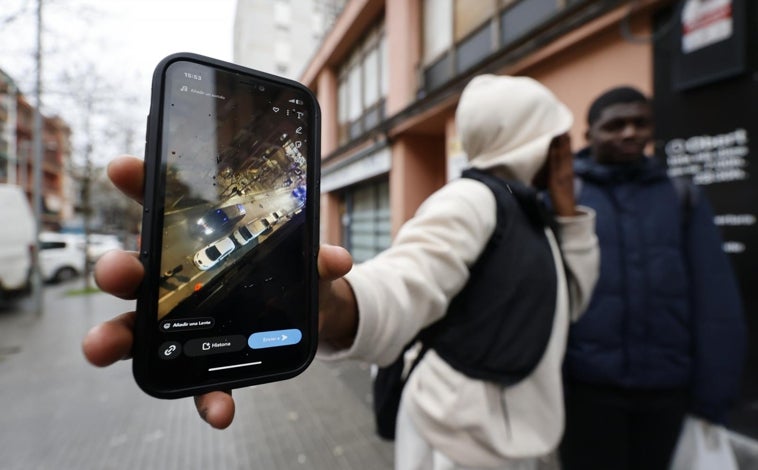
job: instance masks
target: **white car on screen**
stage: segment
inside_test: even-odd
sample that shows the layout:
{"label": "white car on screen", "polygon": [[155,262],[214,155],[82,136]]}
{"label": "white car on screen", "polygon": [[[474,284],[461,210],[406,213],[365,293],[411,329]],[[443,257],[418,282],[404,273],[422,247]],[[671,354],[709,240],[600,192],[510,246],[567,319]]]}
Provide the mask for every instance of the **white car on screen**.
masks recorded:
{"label": "white car on screen", "polygon": [[264,222],[270,226],[271,227],[272,227],[277,224],[279,219],[275,213],[270,213],[270,214],[263,218]]}
{"label": "white car on screen", "polygon": [[231,238],[225,237],[206,246],[197,252],[194,257],[194,262],[199,269],[204,270],[208,270],[217,264],[231,253],[234,249],[235,245]]}
{"label": "white car on screen", "polygon": [[233,238],[241,245],[245,245],[250,242],[256,240],[262,234],[270,230],[270,227],[264,223],[262,219],[259,219],[240,227],[233,233]]}

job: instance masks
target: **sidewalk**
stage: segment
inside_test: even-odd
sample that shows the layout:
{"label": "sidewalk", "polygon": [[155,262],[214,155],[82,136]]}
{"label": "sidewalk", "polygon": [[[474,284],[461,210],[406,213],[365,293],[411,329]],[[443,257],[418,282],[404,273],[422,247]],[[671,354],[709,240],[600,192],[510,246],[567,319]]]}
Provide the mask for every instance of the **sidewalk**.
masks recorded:
{"label": "sidewalk", "polygon": [[140,391],[134,382],[128,361],[103,369],[96,369],[85,362],[80,350],[81,338],[91,326],[116,314],[133,308],[133,302],[122,301],[103,294],[65,296],[66,291],[81,286],[81,280],[66,286],[45,287],[45,314],[38,317],[31,311],[0,311],[0,396],[4,410],[0,418],[0,467],[7,470],[88,469],[392,469],[393,446],[375,437],[370,408],[365,396],[367,371],[354,362],[333,366],[316,361],[304,374],[288,381],[234,391],[238,411],[234,423],[225,431],[213,430],[198,417],[191,399],[165,401],[152,398]]}

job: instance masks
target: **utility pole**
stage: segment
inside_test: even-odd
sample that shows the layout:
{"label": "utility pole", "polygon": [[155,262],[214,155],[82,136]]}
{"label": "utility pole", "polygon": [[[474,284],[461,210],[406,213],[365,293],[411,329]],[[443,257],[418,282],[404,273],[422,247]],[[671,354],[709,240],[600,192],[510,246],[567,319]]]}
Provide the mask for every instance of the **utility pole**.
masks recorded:
{"label": "utility pole", "polygon": [[6,161],[6,182],[9,184],[18,184],[17,169],[17,118],[17,89],[14,81],[9,75],[5,75],[4,79],[7,85],[5,90],[7,98],[7,103],[8,117],[6,121],[6,125],[3,130],[4,139],[7,144]]}
{"label": "utility pole", "polygon": [[85,291],[88,291],[90,287],[90,278],[91,272],[89,251],[90,253],[92,203],[91,199],[92,171],[91,157],[92,149],[91,122],[90,118],[92,114],[94,105],[92,95],[90,93],[84,98],[86,103],[85,116],[85,133],[87,140],[85,151],[85,161],[81,192],[81,206],[83,219],[85,267],[84,268],[84,283]]}
{"label": "utility pole", "polygon": [[40,316],[44,310],[42,290],[42,279],[39,262],[39,253],[40,249],[39,236],[42,226],[42,174],[43,152],[43,127],[41,105],[42,107],[42,6],[43,0],[37,0],[37,14],[36,47],[35,58],[36,62],[35,87],[35,95],[36,103],[34,117],[34,136],[33,147],[34,151],[33,180],[33,204],[36,222],[36,233],[33,254],[32,286],[34,301],[34,310]]}

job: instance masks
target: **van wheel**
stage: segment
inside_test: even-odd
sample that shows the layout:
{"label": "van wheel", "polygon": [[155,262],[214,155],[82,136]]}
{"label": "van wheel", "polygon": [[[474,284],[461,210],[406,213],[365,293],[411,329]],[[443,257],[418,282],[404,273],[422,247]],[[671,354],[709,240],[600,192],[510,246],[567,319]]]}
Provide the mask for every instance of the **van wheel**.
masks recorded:
{"label": "van wheel", "polygon": [[63,267],[56,272],[54,279],[57,282],[63,282],[68,281],[75,278],[78,274],[76,270],[70,267]]}

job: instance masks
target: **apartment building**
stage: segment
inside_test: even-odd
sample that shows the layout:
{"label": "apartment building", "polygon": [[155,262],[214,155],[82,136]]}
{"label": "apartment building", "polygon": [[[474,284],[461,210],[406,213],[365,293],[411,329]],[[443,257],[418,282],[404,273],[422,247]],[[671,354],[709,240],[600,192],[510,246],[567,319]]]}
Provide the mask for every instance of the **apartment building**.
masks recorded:
{"label": "apartment building", "polygon": [[[575,150],[585,145],[586,109],[593,98],[609,87],[624,84],[635,86],[654,97],[657,120],[655,155],[667,160],[673,173],[691,176],[712,200],[730,252],[742,284],[751,326],[755,324],[758,300],[752,293],[758,236],[755,223],[758,198],[749,168],[749,137],[758,132],[758,110],[743,103],[758,97],[758,86],[752,78],[758,69],[755,56],[756,39],[745,31],[756,26],[757,4],[744,0],[520,0],[349,0],[299,79],[316,92],[322,108],[321,241],[346,246],[360,263],[389,246],[395,233],[428,195],[459,174],[467,162],[456,135],[454,113],[462,89],[473,75],[485,73],[531,76],[548,86],[576,114],[571,136]],[[735,414],[734,425],[738,430],[757,437],[758,381],[747,378],[743,402]],[[749,366],[758,364],[758,329],[753,326]],[[706,10],[716,4],[719,11]]]}
{"label": "apartment building", "polygon": [[233,52],[234,62],[258,70],[297,80],[321,40],[343,8],[347,0],[238,0],[235,15]]}
{"label": "apartment building", "polygon": [[454,112],[460,92],[470,78],[479,73],[529,75],[548,85],[578,116],[572,134],[575,147],[583,143],[582,117],[588,102],[603,88],[621,83],[632,84],[652,93],[652,45],[630,42],[625,34],[643,37],[652,33],[652,16],[668,2],[659,1],[501,0],[350,0],[300,79],[317,92],[323,111],[322,220],[324,240],[349,246],[359,259],[365,259],[389,245],[392,235],[413,213],[423,199],[449,179],[457,176],[465,162],[455,134]]}
{"label": "apartment building", "polygon": [[[11,77],[0,71],[0,137],[0,183],[17,184],[23,188],[30,202],[33,202],[34,180],[34,162],[33,149],[34,127],[34,108],[20,92]],[[43,127],[42,144],[43,148],[42,165],[42,211],[41,218],[43,229],[58,230],[64,221],[73,215],[73,208],[68,196],[71,192],[71,181],[67,174],[67,167],[71,154],[71,130],[66,122],[57,116],[43,116]]]}

